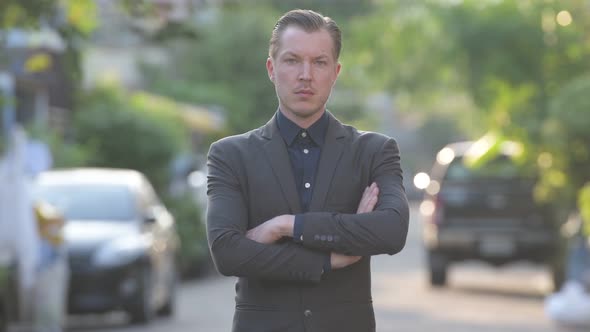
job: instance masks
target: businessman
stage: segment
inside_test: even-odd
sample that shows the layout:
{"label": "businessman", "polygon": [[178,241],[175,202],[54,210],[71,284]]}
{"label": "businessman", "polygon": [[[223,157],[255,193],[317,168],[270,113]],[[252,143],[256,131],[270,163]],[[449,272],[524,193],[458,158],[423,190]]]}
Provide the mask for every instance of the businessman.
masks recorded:
{"label": "businessman", "polygon": [[379,254],[397,254],[405,245],[409,218],[408,205],[403,186],[398,146],[393,139],[381,134],[359,131],[338,121],[325,107],[340,70],[341,31],[333,20],[310,10],[293,10],[280,17],[272,32],[266,68],[278,98],[278,110],[266,125],[244,134],[225,138],[212,144],[208,156],[208,205],[207,224],[209,245],[216,267],[223,275],[239,277],[236,287],[236,302],[233,326],[235,332],[366,332],[376,330],[371,294],[370,257]]}

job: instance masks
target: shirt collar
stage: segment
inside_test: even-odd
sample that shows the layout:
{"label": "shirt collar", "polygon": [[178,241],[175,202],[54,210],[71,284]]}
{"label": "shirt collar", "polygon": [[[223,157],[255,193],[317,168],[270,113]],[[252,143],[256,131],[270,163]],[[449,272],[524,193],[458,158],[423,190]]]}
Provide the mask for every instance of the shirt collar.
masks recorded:
{"label": "shirt collar", "polygon": [[[303,129],[289,119],[278,109],[276,118],[278,127],[281,135],[289,147],[292,144],[297,136]],[[329,119],[325,111],[321,117],[306,130],[312,140],[321,148],[324,142],[329,122]]]}

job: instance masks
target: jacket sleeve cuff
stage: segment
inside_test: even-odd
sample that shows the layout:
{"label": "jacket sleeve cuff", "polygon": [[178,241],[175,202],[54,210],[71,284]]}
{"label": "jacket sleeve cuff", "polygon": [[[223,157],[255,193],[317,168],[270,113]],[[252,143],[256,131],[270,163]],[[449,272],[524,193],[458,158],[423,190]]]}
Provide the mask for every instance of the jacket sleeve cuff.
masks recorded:
{"label": "jacket sleeve cuff", "polygon": [[293,238],[295,243],[302,243],[303,241],[303,229],[304,223],[303,216],[300,214],[295,215],[293,230]]}
{"label": "jacket sleeve cuff", "polygon": [[327,254],[326,254],[323,266],[323,275],[331,271],[331,254],[329,253]]}

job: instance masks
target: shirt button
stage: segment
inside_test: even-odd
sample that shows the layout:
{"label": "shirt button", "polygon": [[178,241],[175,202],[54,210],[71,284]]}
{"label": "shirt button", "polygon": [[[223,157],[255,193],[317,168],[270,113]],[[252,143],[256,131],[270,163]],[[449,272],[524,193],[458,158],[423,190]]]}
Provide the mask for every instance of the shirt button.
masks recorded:
{"label": "shirt button", "polygon": [[307,133],[306,132],[302,132],[301,135],[301,137],[305,138],[306,136],[307,138]]}
{"label": "shirt button", "polygon": [[311,184],[309,183],[305,183],[304,187],[305,185],[305,188],[309,189],[311,186]]}
{"label": "shirt button", "polygon": [[309,151],[308,149],[304,149],[303,151],[306,155],[307,153],[308,155]]}
{"label": "shirt button", "polygon": [[308,309],[309,310],[305,310],[304,313],[304,315],[307,317],[311,317],[312,315],[312,311]]}

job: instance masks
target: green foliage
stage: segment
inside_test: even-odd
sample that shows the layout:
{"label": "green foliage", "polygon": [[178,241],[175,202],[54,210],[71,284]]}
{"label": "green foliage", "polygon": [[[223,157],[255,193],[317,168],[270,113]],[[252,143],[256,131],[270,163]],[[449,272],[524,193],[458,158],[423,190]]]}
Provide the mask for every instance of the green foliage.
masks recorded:
{"label": "green foliage", "polygon": [[[472,133],[496,132],[507,139],[524,143],[524,158],[531,172],[541,167],[541,181],[536,196],[552,199],[566,207],[582,184],[588,181],[587,170],[590,166],[588,131],[590,118],[587,94],[590,88],[585,77],[590,73],[590,42],[587,37],[590,30],[590,9],[584,0],[553,1],[481,0],[468,0],[457,2],[432,0],[417,2],[401,1],[376,3],[377,10],[368,15],[356,18],[352,37],[353,52],[345,53],[344,61],[353,67],[348,76],[354,86],[367,86],[372,90],[393,92],[402,111],[434,112],[451,116],[458,122],[471,117]],[[463,94],[471,101],[459,105],[447,102]],[[571,15],[572,22],[558,22],[558,13]]]}
{"label": "green foliage", "polygon": [[563,130],[562,139],[571,143],[571,139],[579,139],[586,143],[590,143],[590,99],[588,95],[590,88],[590,73],[586,76],[576,78],[561,88],[558,93],[553,99],[550,105],[549,119],[557,121],[559,127]]}
{"label": "green foliage", "polygon": [[580,190],[578,197],[578,208],[584,224],[584,232],[586,236],[590,236],[590,181]]}
{"label": "green foliage", "polygon": [[[65,42],[66,48],[62,60],[69,83],[66,89],[73,100],[77,99],[82,81],[81,49],[83,40],[89,36],[98,24],[96,2],[92,0],[1,0],[0,5],[0,29],[22,28],[36,30],[43,24],[48,24],[59,33]],[[0,47],[0,62],[4,60],[2,56]]]}
{"label": "green foliage", "polygon": [[87,95],[84,101],[84,111],[78,113],[75,120],[76,131],[75,135],[77,142],[86,146],[91,151],[88,164],[93,166],[131,168],[144,172],[160,193],[164,192],[169,182],[170,173],[169,166],[173,158],[183,149],[186,136],[184,128],[177,115],[168,113],[151,111],[142,107],[125,95],[113,89],[101,88]]}
{"label": "green foliage", "polygon": [[76,29],[81,35],[88,35],[97,27],[98,22],[96,14],[97,12],[96,2],[93,0],[58,0],[64,10],[66,15],[67,25]]}
{"label": "green foliage", "polygon": [[424,2],[396,1],[398,2],[383,2],[369,15],[356,17],[350,22],[351,30],[346,39],[342,60],[344,67],[349,69],[344,73],[344,81],[354,84],[356,88],[372,91],[391,91],[399,94],[409,90],[414,97],[430,98],[433,89],[441,82],[453,83],[452,73],[446,70],[448,66],[445,61],[453,59],[448,53],[452,50],[450,40],[443,33],[440,20],[428,7]]}
{"label": "green foliage", "polygon": [[184,102],[206,105],[219,105],[226,111],[229,132],[243,132],[265,123],[277,107],[276,96],[266,73],[265,64],[268,52],[268,40],[276,15],[260,9],[243,12],[223,11],[216,22],[198,27],[201,38],[196,41],[172,41],[167,45],[171,51],[170,66],[158,68],[146,67],[147,89]]}
{"label": "green foliage", "polygon": [[52,155],[54,168],[63,168],[84,166],[89,160],[91,151],[90,151],[83,145],[76,142],[64,140],[61,134],[51,130],[45,126],[37,124],[26,128],[29,137],[32,138],[37,139],[48,144]]}
{"label": "green foliage", "polygon": [[568,191],[568,197],[572,197],[584,183],[590,181],[588,170],[590,166],[590,130],[590,102],[588,98],[588,91],[590,91],[590,76],[584,76],[573,80],[562,88],[552,100],[549,107],[549,113],[543,128],[544,137],[540,144],[550,153],[553,163],[550,168],[546,170],[546,177],[551,177],[553,181],[547,181],[547,191]]}
{"label": "green foliage", "polygon": [[9,28],[18,26],[23,27],[37,26],[41,16],[50,12],[55,9],[55,0],[4,0],[0,2],[0,28]]}
{"label": "green foliage", "polygon": [[207,261],[209,254],[204,221],[202,218],[202,212],[194,198],[188,192],[178,197],[167,197],[163,200],[165,204],[175,218],[178,232],[181,241],[180,260],[180,266],[182,271],[186,274],[193,274],[202,268]]}
{"label": "green foliage", "polygon": [[332,18],[340,25],[341,29],[346,29],[346,26],[341,23],[351,17],[366,14],[372,7],[372,1],[368,0],[285,0],[269,0],[268,2],[281,13],[283,13],[293,9],[310,9]]}
{"label": "green foliage", "polygon": [[35,28],[39,26],[41,19],[51,20],[59,15],[59,11],[63,11],[66,21],[66,25],[73,27],[82,33],[87,34],[91,32],[95,27],[97,23],[95,14],[96,12],[96,3],[92,0],[3,0],[0,4],[0,28],[25,27],[30,27]]}

